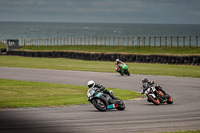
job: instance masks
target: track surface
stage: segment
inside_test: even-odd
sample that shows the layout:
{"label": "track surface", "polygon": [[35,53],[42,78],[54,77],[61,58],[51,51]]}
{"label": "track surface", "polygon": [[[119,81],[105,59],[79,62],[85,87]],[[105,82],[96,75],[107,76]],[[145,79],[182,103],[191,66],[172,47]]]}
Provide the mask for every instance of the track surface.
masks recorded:
{"label": "track surface", "polygon": [[[183,130],[196,130],[200,129],[200,78],[184,78],[161,76],[145,76],[152,80],[156,80],[158,84],[162,86],[172,97],[174,100],[174,104],[170,105],[161,105],[157,106],[147,102],[146,99],[138,100],[129,100],[125,101],[126,109],[123,111],[112,110],[104,112],[99,112],[90,104],[80,105],[76,105],[68,107],[53,107],[31,108],[27,108],[9,109],[0,111],[0,132],[46,132],[50,133],[83,132],[116,132],[114,133],[123,132],[157,132]],[[102,83],[105,87],[110,87],[135,91],[140,91],[141,79],[144,75],[132,75],[129,77],[126,76],[122,77],[115,73],[82,72],[78,71],[54,70],[33,69],[0,67],[0,79],[9,79],[44,82],[64,84],[81,85],[87,85],[88,80],[92,79],[99,83]]]}

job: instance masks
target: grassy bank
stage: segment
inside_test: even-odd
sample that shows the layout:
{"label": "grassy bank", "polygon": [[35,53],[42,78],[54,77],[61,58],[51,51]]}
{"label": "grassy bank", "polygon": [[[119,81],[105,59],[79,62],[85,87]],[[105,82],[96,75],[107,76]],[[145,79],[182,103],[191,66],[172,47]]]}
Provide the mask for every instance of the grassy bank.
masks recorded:
{"label": "grassy bank", "polygon": [[6,44],[5,44],[1,42],[0,43],[0,49],[6,48]]}
{"label": "grassy bank", "polygon": [[145,54],[170,54],[174,55],[181,54],[179,55],[186,54],[199,54],[200,56],[200,48],[192,47],[140,47],[136,46],[132,47],[126,46],[105,46],[87,45],[82,46],[73,45],[75,46],[69,45],[67,46],[28,46],[21,48],[21,50],[25,50],[42,51],[78,51],[91,52],[110,53],[126,53]]}
{"label": "grassy bank", "polygon": [[[63,85],[61,84],[44,83],[38,82],[24,81],[10,80],[0,79],[0,107],[32,107],[51,106],[72,105],[89,103],[87,100],[87,93],[88,87],[86,86]],[[109,90],[113,90],[114,94],[118,97],[123,100],[137,98],[137,97],[141,97],[142,95],[136,92],[125,90],[110,88],[107,89]]]}
{"label": "grassy bank", "polygon": [[[94,61],[75,60],[69,59],[48,58],[34,58],[28,57],[8,56],[0,56],[0,66],[7,67],[11,67],[32,68],[50,69],[65,70],[73,70],[86,71],[107,72],[111,72],[115,73],[115,67],[114,62]],[[200,78],[200,67],[198,66],[193,66],[177,65],[157,64],[134,63],[127,63],[129,67],[129,70],[131,74],[136,74],[155,75],[172,76],[183,77],[187,77]]]}
{"label": "grassy bank", "polygon": [[195,130],[197,131],[181,131],[169,132],[160,132],[163,133],[200,133],[200,130]]}

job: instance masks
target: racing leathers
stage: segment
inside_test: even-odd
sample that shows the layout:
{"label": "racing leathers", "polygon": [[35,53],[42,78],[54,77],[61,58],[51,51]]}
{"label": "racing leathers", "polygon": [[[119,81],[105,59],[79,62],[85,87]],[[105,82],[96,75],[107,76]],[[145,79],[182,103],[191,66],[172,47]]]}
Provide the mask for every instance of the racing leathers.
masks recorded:
{"label": "racing leathers", "polygon": [[126,65],[125,64],[125,63],[121,61],[116,61],[115,64],[116,72],[120,72],[118,73],[122,74],[121,71],[120,64]]}
{"label": "racing leathers", "polygon": [[[154,86],[152,85],[155,84],[155,81],[147,81],[149,82],[144,82],[142,86],[141,87],[142,91],[141,92],[143,95],[147,89]],[[158,95],[157,90],[158,91],[161,91],[166,97],[166,92],[163,90],[161,86],[157,85],[156,84],[155,88],[157,91],[154,91],[154,93],[157,97]]]}
{"label": "racing leathers", "polygon": [[112,94],[111,93],[111,92],[106,89],[105,88],[103,85],[99,84],[94,84],[96,85],[92,88],[96,88],[98,92],[99,91],[100,91],[106,94],[107,94],[114,99],[116,99],[116,97]]}

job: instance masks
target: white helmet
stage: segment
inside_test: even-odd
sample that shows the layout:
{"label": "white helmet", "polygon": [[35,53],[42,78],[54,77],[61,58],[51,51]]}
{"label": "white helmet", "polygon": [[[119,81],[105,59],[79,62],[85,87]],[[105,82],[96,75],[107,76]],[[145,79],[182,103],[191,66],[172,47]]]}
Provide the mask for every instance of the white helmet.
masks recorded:
{"label": "white helmet", "polygon": [[89,88],[93,88],[95,86],[95,82],[92,80],[90,80],[90,82],[89,80],[87,84]]}
{"label": "white helmet", "polygon": [[116,59],[116,62],[119,62],[119,59]]}

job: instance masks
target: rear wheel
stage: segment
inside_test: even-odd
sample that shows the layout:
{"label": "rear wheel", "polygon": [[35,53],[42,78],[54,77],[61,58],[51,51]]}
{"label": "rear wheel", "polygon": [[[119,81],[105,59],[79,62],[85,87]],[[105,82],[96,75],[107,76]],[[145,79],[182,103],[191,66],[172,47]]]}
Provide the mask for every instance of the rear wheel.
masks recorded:
{"label": "rear wheel", "polygon": [[99,99],[94,99],[93,102],[92,102],[95,108],[100,111],[106,111],[107,107],[106,109],[106,105],[103,100],[102,100],[98,98]]}
{"label": "rear wheel", "polygon": [[148,95],[148,99],[156,105],[159,105],[160,103],[160,101],[159,100],[154,98],[152,95]]}

